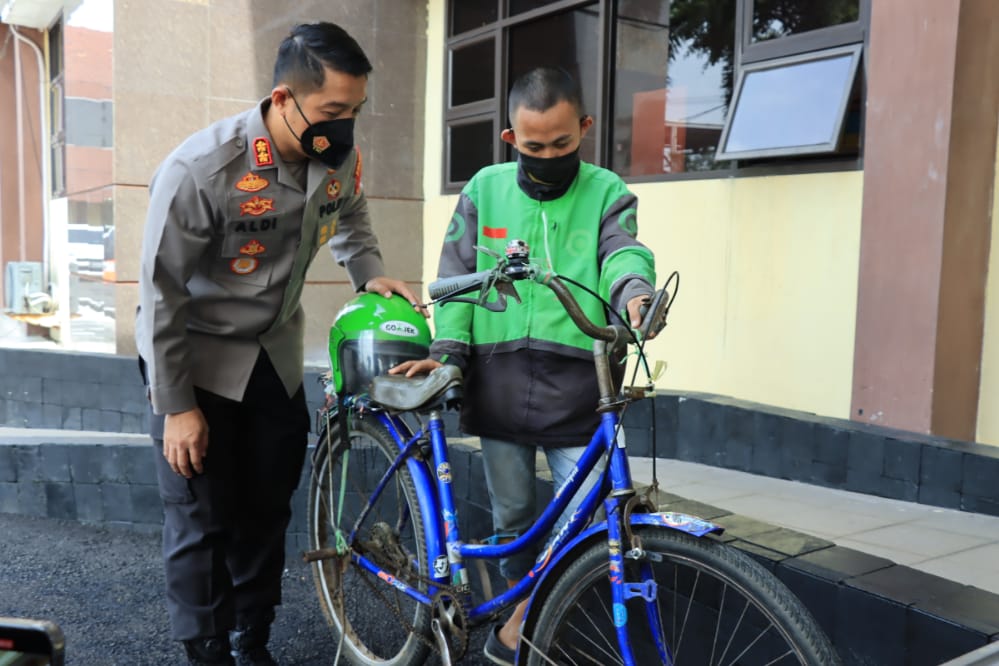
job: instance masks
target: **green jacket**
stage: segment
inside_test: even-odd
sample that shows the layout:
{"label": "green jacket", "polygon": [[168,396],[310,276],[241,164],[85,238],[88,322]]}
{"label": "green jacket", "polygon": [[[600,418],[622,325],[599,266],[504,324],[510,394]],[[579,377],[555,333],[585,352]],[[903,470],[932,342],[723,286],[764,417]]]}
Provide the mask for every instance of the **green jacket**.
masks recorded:
{"label": "green jacket", "polygon": [[[432,356],[463,367],[466,384],[461,422],[464,432],[517,442],[549,446],[586,445],[599,420],[595,410],[599,396],[592,358],[592,340],[579,331],[549,288],[524,280],[515,284],[522,303],[508,299],[506,311],[497,313],[470,304],[454,303],[438,307],[435,313],[435,339],[431,349]],[[440,278],[492,268],[496,259],[474,250],[473,245],[484,246],[502,254],[509,240],[522,239],[529,245],[532,261],[588,286],[610,302],[615,310],[622,313],[628,300],[639,295],[652,294],[655,278],[653,254],[637,240],[637,199],[615,173],[583,162],[575,180],[564,196],[542,203],[527,196],[517,184],[517,164],[513,162],[485,167],[464,187],[445,239],[438,274]],[[607,322],[601,304],[582,290],[569,285],[585,312],[597,323]]]}

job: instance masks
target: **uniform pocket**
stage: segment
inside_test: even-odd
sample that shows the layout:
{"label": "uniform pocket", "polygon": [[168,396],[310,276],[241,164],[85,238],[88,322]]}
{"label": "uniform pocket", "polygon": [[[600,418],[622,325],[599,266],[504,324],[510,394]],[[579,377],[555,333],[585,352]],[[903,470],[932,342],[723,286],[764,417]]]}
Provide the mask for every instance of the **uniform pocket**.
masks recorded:
{"label": "uniform pocket", "polygon": [[250,221],[228,221],[214,272],[215,277],[234,282],[261,287],[268,286],[274,267],[274,263],[280,253],[281,237],[276,231],[277,218]]}

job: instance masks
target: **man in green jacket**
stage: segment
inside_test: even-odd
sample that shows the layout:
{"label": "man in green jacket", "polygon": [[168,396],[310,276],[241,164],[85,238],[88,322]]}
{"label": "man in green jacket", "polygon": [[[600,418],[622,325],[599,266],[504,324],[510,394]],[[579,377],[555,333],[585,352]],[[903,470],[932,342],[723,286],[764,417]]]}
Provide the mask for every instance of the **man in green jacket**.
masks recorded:
{"label": "man in green jacket", "polygon": [[[637,240],[637,199],[615,173],[579,160],[579,144],[594,121],[583,112],[579,84],[561,68],[536,68],[518,79],[510,91],[509,111],[512,127],[501,132],[501,138],[518,149],[519,161],[483,167],[464,187],[445,238],[438,273],[439,279],[494,267],[495,259],[474,249],[477,244],[501,253],[510,239],[526,240],[531,252],[531,260],[586,285],[611,303],[636,329],[641,322],[640,307],[652,293],[655,279],[653,254]],[[553,293],[544,286],[525,281],[516,284],[522,303],[508,300],[505,312],[494,312],[471,304],[451,303],[435,312],[435,336],[429,359],[404,363],[390,371],[410,376],[429,371],[443,363],[458,365],[465,375],[465,395],[461,416],[461,430],[480,437],[496,535],[509,537],[523,533],[535,519],[535,451],[544,448],[556,487],[569,474],[598,425],[598,390],[592,355],[592,341],[575,327]],[[497,664],[512,664],[526,602],[521,602],[505,625],[494,628],[485,647],[486,656]],[[512,585],[532,569],[535,553],[523,552],[501,561],[501,572]],[[601,304],[578,288],[570,287],[590,318],[600,323],[606,320]],[[554,531],[571,515],[598,474],[596,469],[561,518]],[[615,363],[618,384],[624,367]]]}

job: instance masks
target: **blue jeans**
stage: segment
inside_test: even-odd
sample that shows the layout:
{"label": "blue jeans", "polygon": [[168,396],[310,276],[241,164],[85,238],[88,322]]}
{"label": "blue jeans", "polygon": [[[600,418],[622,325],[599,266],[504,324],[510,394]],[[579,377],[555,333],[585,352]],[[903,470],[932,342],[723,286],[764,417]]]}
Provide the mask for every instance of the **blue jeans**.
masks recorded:
{"label": "blue jeans", "polygon": [[[492,507],[494,532],[498,535],[521,535],[530,527],[536,518],[536,447],[487,438],[480,438],[486,478]],[[586,447],[544,448],[556,490],[565,479],[584,452]],[[532,569],[538,553],[537,543],[509,557],[500,559],[500,572],[508,580],[519,580]],[[554,534],[567,522],[599,478],[606,464],[606,458],[601,458],[567,506],[553,528]]]}

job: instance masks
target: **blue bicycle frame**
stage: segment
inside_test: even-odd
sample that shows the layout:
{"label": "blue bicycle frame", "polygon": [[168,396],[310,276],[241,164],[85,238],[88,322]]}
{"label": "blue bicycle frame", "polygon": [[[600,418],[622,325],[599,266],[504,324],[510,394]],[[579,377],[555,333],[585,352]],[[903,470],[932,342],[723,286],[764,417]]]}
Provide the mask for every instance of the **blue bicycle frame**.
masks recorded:
{"label": "blue bicycle frame", "polygon": [[[461,601],[467,606],[469,622],[477,624],[528,594],[558,562],[578,544],[602,530],[607,530],[613,615],[622,657],[629,666],[635,664],[627,632],[626,600],[640,596],[645,600],[646,615],[663,664],[672,664],[672,658],[658,629],[661,625],[655,598],[656,588],[647,566],[642,567],[643,581],[625,582],[624,575],[622,499],[633,494],[631,475],[624,444],[617,445],[618,413],[612,410],[602,414],[600,425],[580,458],[554,496],[554,500],[526,532],[508,543],[496,545],[468,544],[461,541],[451,480],[450,465],[443,423],[439,412],[432,412],[425,427],[406,439],[409,429],[399,417],[374,409],[369,415],[376,418],[388,429],[399,447],[399,453],[377,485],[356,523],[360,525],[396,471],[405,463],[414,483],[422,515],[437,518],[424,521],[424,539],[427,548],[429,571],[421,573],[445,586],[449,580],[454,585],[468,584],[466,558],[496,559],[520,552],[547,535],[602,456],[608,453],[609,463],[599,479],[570,518],[550,540],[530,572],[513,587],[480,605],[472,607],[470,593]],[[679,514],[635,514],[631,523],[666,526],[700,536],[721,530],[711,523]],[[420,603],[430,605],[438,587],[423,592],[392,576],[363,555],[352,552],[354,562]],[[433,472],[412,454],[417,444],[429,435],[432,451]],[[580,531],[594,513],[602,496],[608,521],[589,528],[582,536]],[[448,567],[442,566],[443,558],[447,559]]]}

